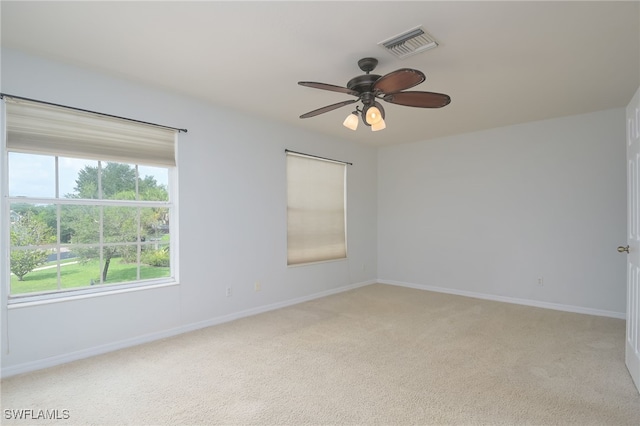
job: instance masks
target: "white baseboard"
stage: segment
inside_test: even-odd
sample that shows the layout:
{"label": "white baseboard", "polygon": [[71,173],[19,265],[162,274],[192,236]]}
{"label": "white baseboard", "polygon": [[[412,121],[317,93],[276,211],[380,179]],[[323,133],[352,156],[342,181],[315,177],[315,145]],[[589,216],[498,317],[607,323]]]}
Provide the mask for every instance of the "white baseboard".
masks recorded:
{"label": "white baseboard", "polygon": [[607,317],[622,319],[626,319],[626,313],[602,310],[571,305],[567,305],[540,301],[480,293],[448,288],[389,280],[379,279],[378,283],[405,287],[436,292],[463,296],[475,298],[503,302],[542,308],[568,312]]}
{"label": "white baseboard", "polygon": [[216,325],[274,310],[316,299],[351,290],[379,282],[375,280],[371,280],[324,291],[301,297],[258,307],[249,309],[203,321],[140,336],[111,343],[43,359],[2,368],[0,377],[5,378],[54,366],[138,345]]}
{"label": "white baseboard", "polygon": [[236,320],[242,318],[251,316],[266,312],[271,311],[305,302],[316,299],[351,290],[379,282],[376,280],[371,280],[341,287],[297,298],[258,307],[245,310],[219,317],[200,322],[187,325],[179,328],[179,334],[204,328]]}

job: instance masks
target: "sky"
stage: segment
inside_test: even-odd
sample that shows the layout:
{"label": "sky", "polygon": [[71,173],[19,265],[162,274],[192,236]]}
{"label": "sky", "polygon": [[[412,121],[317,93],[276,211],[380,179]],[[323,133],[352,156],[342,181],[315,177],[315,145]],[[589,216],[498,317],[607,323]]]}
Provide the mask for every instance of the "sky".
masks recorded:
{"label": "sky", "polygon": [[[9,197],[36,197],[51,198],[55,197],[55,157],[51,156],[18,153],[10,152],[8,164],[9,184]],[[72,158],[59,157],[59,173],[60,197],[73,193],[78,172],[86,166],[97,167],[98,161]],[[168,174],[166,169],[146,166],[139,166],[139,177],[153,176],[159,184],[168,185]]]}

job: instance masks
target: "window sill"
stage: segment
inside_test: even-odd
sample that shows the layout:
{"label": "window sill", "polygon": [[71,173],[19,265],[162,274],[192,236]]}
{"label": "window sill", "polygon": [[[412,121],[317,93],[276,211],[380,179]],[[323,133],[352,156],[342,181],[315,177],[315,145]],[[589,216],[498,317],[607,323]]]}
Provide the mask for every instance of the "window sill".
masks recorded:
{"label": "window sill", "polygon": [[72,290],[65,292],[35,295],[15,296],[8,298],[8,309],[14,309],[44,305],[55,303],[66,302],[85,299],[134,292],[174,286],[180,285],[176,280],[151,283],[126,285],[113,287],[108,289],[96,289]]}

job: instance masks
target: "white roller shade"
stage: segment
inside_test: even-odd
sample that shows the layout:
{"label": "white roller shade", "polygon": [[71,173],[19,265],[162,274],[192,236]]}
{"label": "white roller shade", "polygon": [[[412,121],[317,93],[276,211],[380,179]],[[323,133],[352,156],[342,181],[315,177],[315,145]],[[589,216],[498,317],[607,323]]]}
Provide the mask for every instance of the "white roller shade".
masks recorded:
{"label": "white roller shade", "polygon": [[6,107],[7,148],[11,151],[73,157],[160,166],[175,166],[175,141],[177,131],[166,128],[63,107],[9,97],[5,97]]}
{"label": "white roller shade", "polygon": [[346,164],[293,154],[287,152],[287,181],[288,265],[292,265],[345,258],[346,254],[345,194],[346,190]]}

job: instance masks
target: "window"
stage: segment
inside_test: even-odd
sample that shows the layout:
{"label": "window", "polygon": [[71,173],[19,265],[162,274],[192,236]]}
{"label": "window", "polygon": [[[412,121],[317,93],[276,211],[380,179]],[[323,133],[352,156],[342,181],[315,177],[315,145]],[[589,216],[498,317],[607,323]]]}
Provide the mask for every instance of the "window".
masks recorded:
{"label": "window", "polygon": [[176,234],[176,209],[171,190],[175,171],[175,130],[41,103],[6,97],[6,155],[8,190],[8,203],[2,206],[8,220],[3,225],[9,227],[10,299],[16,301],[34,297],[47,298],[74,292],[96,292],[124,286],[140,286],[175,281],[175,240],[170,237]]}
{"label": "window", "polygon": [[288,265],[293,265],[346,258],[346,163],[322,159],[297,153],[287,152],[287,253]]}

